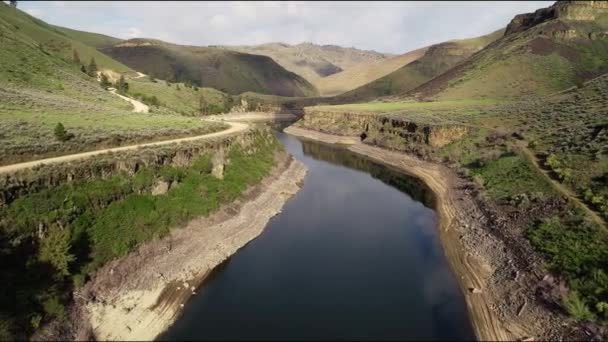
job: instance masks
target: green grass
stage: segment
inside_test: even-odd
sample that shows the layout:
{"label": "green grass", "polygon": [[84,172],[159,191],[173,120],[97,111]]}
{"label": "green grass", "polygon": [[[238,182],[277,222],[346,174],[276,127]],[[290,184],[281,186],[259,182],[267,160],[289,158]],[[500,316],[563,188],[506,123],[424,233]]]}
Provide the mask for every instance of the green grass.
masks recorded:
{"label": "green grass", "polygon": [[426,102],[405,101],[397,102],[375,102],[348,104],[329,106],[322,106],[308,107],[314,109],[332,111],[347,111],[376,112],[381,113],[405,110],[411,109],[415,110],[420,109],[455,109],[473,106],[479,106],[491,105],[497,103],[495,100],[487,99],[482,100],[460,100],[448,101]]}
{"label": "green grass", "polygon": [[[232,203],[248,186],[258,183],[275,165],[274,154],[281,146],[270,132],[258,132],[249,148],[235,145],[228,152],[230,163],[226,165],[223,180],[211,176],[211,156],[201,155],[188,167],[150,167],[139,170],[132,178],[122,173],[111,178],[76,182],[22,196],[7,206],[0,209],[0,254],[6,263],[0,271],[4,287],[0,297],[0,336],[7,336],[11,339],[24,339],[40,324],[53,317],[62,319],[65,315],[64,306],[71,301],[70,295],[73,285],[80,285],[98,268],[110,260],[124,255],[141,243],[167,235],[171,228],[177,227],[196,217],[207,215],[226,203]],[[159,179],[175,183],[166,194],[154,196],[149,193],[151,188]],[[44,227],[45,237],[38,238],[38,227]],[[46,243],[49,238],[54,243]]]}
{"label": "green grass", "polygon": [[169,86],[165,81],[159,80],[152,82],[146,79],[133,79],[129,81],[129,94],[136,98],[140,98],[142,94],[149,97],[154,96],[159,100],[161,106],[181,115],[192,116],[198,116],[203,115],[200,110],[200,100],[203,99],[207,106],[207,114],[216,114],[229,112],[232,106],[235,102],[231,96],[212,88],[187,87],[184,83],[176,83]]}
{"label": "green grass", "polygon": [[469,165],[474,176],[481,177],[481,181],[488,194],[493,198],[497,200],[509,200],[514,198],[518,195],[525,194],[529,197],[542,198],[555,192],[543,177],[543,176],[534,170],[521,156],[514,154],[507,154],[501,156],[494,160],[475,162]]}
{"label": "green grass", "polygon": [[121,39],[101,34],[75,30],[67,28],[56,26],[51,26],[68,37],[72,39],[80,42],[89,46],[99,49],[111,46],[118,43],[123,40]]}

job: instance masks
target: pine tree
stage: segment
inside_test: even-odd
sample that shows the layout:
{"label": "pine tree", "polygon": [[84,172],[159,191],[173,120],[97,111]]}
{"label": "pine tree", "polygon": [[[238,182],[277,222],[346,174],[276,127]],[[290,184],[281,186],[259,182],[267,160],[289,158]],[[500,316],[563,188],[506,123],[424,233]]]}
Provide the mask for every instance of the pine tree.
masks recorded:
{"label": "pine tree", "polygon": [[118,93],[124,94],[128,92],[129,88],[129,86],[124,77],[122,74],[118,82],[115,85],[116,90],[117,88]]}
{"label": "pine tree", "polygon": [[68,140],[72,137],[72,134],[69,134],[66,130],[62,123],[58,123],[55,128],[54,130],[54,134],[57,140],[64,142]]}
{"label": "pine tree", "polygon": [[97,71],[98,71],[96,63],[94,58],[91,58],[91,59],[88,70],[88,75],[92,77],[96,77],[97,75]]}
{"label": "pine tree", "polygon": [[49,263],[61,274],[65,276],[69,275],[69,264],[76,259],[70,252],[70,233],[68,229],[53,226],[48,230],[48,235],[41,241],[39,255],[40,260]]}
{"label": "pine tree", "polygon": [[107,75],[105,73],[101,73],[100,78],[100,83],[101,87],[105,89],[112,85],[111,84],[108,79]]}
{"label": "pine tree", "polygon": [[83,73],[87,74],[87,73],[86,69],[84,65],[81,65],[81,69],[80,69]]}
{"label": "pine tree", "polygon": [[76,64],[81,64],[81,62],[79,56],[78,51],[74,49],[73,52],[73,62]]}
{"label": "pine tree", "polygon": [[18,7],[17,6],[18,1],[14,0],[11,0],[10,2],[10,6],[14,8]]}

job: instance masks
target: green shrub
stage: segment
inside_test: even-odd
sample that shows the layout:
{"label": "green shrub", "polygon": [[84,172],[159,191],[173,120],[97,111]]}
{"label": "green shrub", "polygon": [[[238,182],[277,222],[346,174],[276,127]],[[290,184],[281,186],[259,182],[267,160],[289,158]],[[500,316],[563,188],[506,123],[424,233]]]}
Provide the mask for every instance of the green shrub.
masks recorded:
{"label": "green shrub", "polygon": [[55,127],[54,131],[54,135],[57,140],[63,142],[70,140],[73,136],[73,134],[67,132],[65,128],[62,123],[58,123]]}
{"label": "green shrub", "polygon": [[573,291],[563,298],[563,303],[566,310],[571,316],[578,320],[594,320],[595,316],[589,309],[587,305],[581,300],[577,292]]}

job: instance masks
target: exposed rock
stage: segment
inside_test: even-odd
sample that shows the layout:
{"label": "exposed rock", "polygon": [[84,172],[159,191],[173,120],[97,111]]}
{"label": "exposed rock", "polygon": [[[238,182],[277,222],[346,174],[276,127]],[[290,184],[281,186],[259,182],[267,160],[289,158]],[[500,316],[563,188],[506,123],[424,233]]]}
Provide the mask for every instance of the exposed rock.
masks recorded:
{"label": "exposed rock", "polygon": [[159,180],[152,189],[151,192],[151,194],[155,196],[158,195],[166,194],[170,187],[169,183],[163,180]]}
{"label": "exposed rock", "polygon": [[[547,8],[543,8],[531,13],[516,15],[508,25],[505,32],[505,36],[515,33],[524,31],[532,27],[553,19],[557,19],[583,21],[592,21],[598,18],[602,15],[608,14],[608,2],[602,1],[559,1]],[[576,31],[572,32],[569,30],[563,33],[565,37],[573,37],[577,36]]]}
{"label": "exposed rock", "polygon": [[223,179],[224,174],[224,170],[226,162],[226,158],[225,153],[223,149],[219,149],[213,156],[212,161],[213,167],[211,173],[214,177],[221,179]]}

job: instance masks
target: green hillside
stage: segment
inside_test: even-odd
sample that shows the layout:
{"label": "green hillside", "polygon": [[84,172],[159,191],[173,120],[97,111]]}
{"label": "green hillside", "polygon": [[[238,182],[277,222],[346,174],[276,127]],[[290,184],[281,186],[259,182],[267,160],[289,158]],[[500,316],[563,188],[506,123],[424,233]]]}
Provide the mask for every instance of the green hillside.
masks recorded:
{"label": "green hillside", "polygon": [[437,76],[454,66],[497,39],[502,35],[504,30],[500,30],[484,36],[468,39],[450,41],[430,46],[425,52],[423,56],[416,60],[381,78],[337,97],[347,101],[356,101],[367,100],[378,97],[400,94],[412,89]]}
{"label": "green hillside", "polygon": [[51,26],[56,29],[70,38],[78,41],[92,47],[99,49],[109,47],[118,43],[122,41],[122,39],[117,38],[101,34],[75,30],[67,28],[56,26]]}
{"label": "green hillside", "polygon": [[139,71],[173,82],[191,82],[200,87],[211,87],[232,94],[238,94],[249,91],[265,94],[271,94],[285,96],[313,96],[317,94],[316,89],[306,79],[286,70],[268,57],[236,52],[218,48],[186,46],[171,44],[156,40],[144,39],[132,39],[102,50],[105,53]]}
{"label": "green hillside", "polygon": [[[19,10],[0,2],[0,116],[0,164],[4,164],[99,148],[187,135],[200,132],[221,129],[221,125],[212,125],[191,118],[175,115],[175,111],[167,111],[170,115],[148,114],[133,114],[131,104],[104,90],[97,81],[80,70],[82,64],[88,67],[90,58],[94,57],[99,69],[109,68],[120,71],[129,71],[129,68],[100,53],[94,48],[68,37],[53,27]],[[59,141],[54,135],[54,127],[60,122],[73,137],[67,141]],[[75,63],[72,58],[73,50],[78,51],[82,63]]]}
{"label": "green hillside", "polygon": [[530,94],[545,95],[574,86],[585,80],[607,71],[608,49],[608,4],[601,2],[584,2],[578,3],[559,2],[554,5],[531,14],[517,16],[508,26],[505,36],[473,56],[464,63],[458,65],[435,79],[406,94],[441,99],[484,98],[512,98]]}

